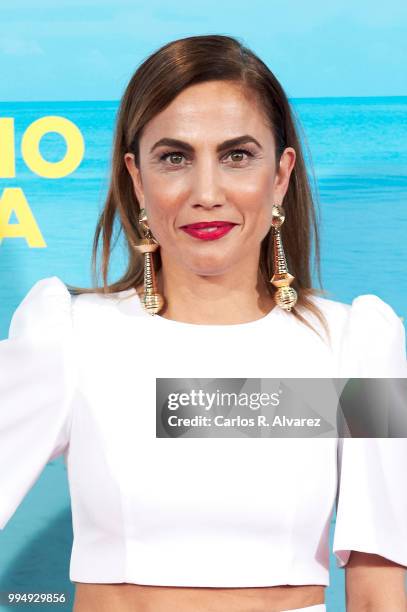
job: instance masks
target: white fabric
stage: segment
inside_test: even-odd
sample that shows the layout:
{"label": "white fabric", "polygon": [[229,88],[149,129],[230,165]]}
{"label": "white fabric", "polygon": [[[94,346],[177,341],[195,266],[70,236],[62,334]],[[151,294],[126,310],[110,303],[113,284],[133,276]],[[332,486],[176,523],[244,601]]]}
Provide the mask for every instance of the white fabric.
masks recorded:
{"label": "white fabric", "polygon": [[[332,337],[331,347],[289,313],[277,308],[261,319],[239,325],[193,325],[146,314],[133,290],[105,297],[92,294],[71,297],[62,281],[55,276],[37,281],[13,314],[8,339],[0,342],[0,529],[4,528],[48,461],[63,453],[66,462],[71,496],[74,536],[69,579],[80,582],[111,583],[125,582],[152,585],[238,587],[308,584],[329,585],[329,526],[338,492],[338,507],[333,546],[339,567],[346,565],[351,549],[376,553],[407,567],[407,493],[406,489],[407,439],[343,439],[327,438],[193,438],[173,439],[155,438],[155,377],[200,378],[221,377],[407,377],[404,326],[392,308],[376,295],[359,295],[350,305],[320,297],[313,298],[328,319]],[[318,320],[310,316],[309,321],[317,327]]]}

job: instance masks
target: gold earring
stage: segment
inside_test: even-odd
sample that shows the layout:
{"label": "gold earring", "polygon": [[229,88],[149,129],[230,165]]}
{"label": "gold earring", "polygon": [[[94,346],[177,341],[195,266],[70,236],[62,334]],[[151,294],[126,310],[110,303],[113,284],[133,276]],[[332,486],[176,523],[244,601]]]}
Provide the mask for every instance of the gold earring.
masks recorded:
{"label": "gold earring", "polygon": [[163,296],[157,292],[155,272],[153,260],[153,253],[160,246],[153,236],[149,227],[145,208],[141,208],[139,216],[139,223],[144,231],[144,237],[139,244],[133,244],[133,247],[144,254],[144,292],[141,297],[141,301],[145,310],[150,314],[154,315],[160,311],[164,304]]}
{"label": "gold earring", "polygon": [[274,286],[278,288],[274,298],[277,305],[285,310],[290,311],[295,306],[298,297],[296,291],[290,286],[295,277],[288,272],[285,254],[283,248],[280,230],[281,225],[285,222],[285,212],[282,205],[274,204],[272,208],[272,221],[273,251],[274,273],[270,281]]}

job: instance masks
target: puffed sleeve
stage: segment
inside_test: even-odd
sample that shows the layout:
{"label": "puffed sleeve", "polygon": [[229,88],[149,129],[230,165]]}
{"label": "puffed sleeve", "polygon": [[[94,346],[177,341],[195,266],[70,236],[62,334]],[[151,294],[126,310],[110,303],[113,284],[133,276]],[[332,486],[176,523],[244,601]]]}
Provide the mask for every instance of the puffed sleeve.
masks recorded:
{"label": "puffed sleeve", "polygon": [[0,529],[4,528],[26,494],[34,484],[47,463],[61,454],[68,448],[73,397],[76,377],[71,309],[71,297],[64,283],[58,277],[54,276],[37,281],[25,296],[13,314],[10,324],[8,338],[0,341]]}
{"label": "puffed sleeve", "polygon": [[[336,566],[340,568],[345,566],[349,559],[351,550],[376,554],[407,567],[407,438],[338,438],[338,487],[336,501],[336,520],[333,543],[333,552],[336,558]],[[353,300],[345,332],[342,357],[344,370],[351,376],[349,366],[359,373],[351,377],[367,378],[407,378],[406,341],[405,330],[401,320],[391,306],[375,295],[368,294],[359,296]]]}

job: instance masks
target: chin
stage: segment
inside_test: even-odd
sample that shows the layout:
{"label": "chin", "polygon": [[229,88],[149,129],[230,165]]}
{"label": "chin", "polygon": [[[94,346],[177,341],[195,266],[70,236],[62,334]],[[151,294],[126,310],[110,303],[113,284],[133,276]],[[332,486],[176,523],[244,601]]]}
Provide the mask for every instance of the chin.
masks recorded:
{"label": "chin", "polygon": [[218,276],[224,274],[228,271],[229,267],[225,267],[223,261],[223,265],[215,266],[207,266],[209,265],[201,266],[195,266],[197,267],[191,266],[189,269],[195,274],[201,276],[214,276],[212,277]]}
{"label": "chin", "polygon": [[182,248],[177,258],[178,264],[193,273],[200,276],[215,276],[225,274],[234,267],[239,264],[239,257],[233,257],[231,253],[224,249],[223,253],[218,252],[206,253],[197,253],[196,250],[192,252]]}

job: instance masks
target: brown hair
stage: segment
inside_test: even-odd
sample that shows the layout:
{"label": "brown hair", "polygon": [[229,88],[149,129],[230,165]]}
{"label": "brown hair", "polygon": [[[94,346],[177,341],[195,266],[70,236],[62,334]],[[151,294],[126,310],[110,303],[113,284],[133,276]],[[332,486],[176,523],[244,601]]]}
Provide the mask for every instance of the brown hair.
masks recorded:
{"label": "brown hair", "polygon": [[[83,288],[66,285],[72,294],[89,293],[111,294],[137,287],[143,283],[144,267],[143,257],[130,244],[139,242],[143,235],[137,222],[140,208],[124,159],[125,152],[135,153],[135,163],[139,165],[139,140],[143,129],[151,119],[166,108],[184,89],[193,84],[216,80],[232,81],[243,86],[245,91],[254,92],[267,118],[275,139],[277,164],[285,147],[293,147],[296,152],[296,159],[283,205],[286,212],[286,219],[281,231],[288,268],[295,278],[292,287],[297,291],[298,301],[290,314],[315,331],[299,310],[309,311],[318,318],[329,336],[329,330],[325,317],[312,300],[312,296],[327,292],[312,287],[310,264],[312,233],[314,238],[316,268],[321,288],[319,235],[314,204],[297,130],[300,124],[289,104],[287,97],[281,85],[267,66],[250,50],[233,37],[220,35],[204,35],[184,38],[170,42],[153,53],[141,64],[131,78],[122,97],[117,117],[113,148],[110,183],[105,204],[97,223],[93,244],[92,265],[93,288]],[[109,284],[107,280],[115,219],[119,221],[119,231],[124,231],[128,256],[127,269],[119,280]],[[273,296],[276,290],[269,280],[273,276],[272,235],[271,228],[261,244],[259,267],[269,292]],[[100,237],[103,241],[102,264],[103,287],[97,287],[96,261]],[[154,255],[155,269],[160,270],[161,260],[158,248]]]}

